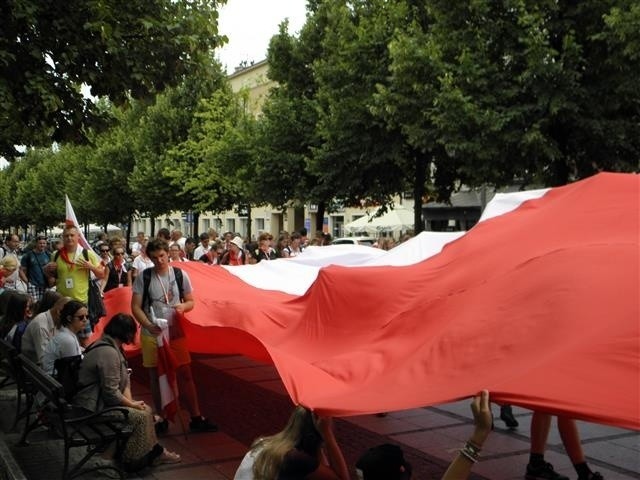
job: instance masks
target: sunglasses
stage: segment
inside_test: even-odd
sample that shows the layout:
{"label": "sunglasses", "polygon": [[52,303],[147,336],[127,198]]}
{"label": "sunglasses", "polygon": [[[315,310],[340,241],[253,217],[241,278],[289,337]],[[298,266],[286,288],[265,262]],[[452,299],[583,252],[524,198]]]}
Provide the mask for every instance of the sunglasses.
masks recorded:
{"label": "sunglasses", "polygon": [[117,256],[122,256],[125,254],[122,252],[115,252],[114,255]]}
{"label": "sunglasses", "polygon": [[89,318],[90,317],[86,314],[84,315],[74,315],[73,318],[76,318],[80,320],[88,320]]}
{"label": "sunglasses", "polygon": [[101,249],[100,252],[103,253],[108,253],[109,251],[109,249]]}

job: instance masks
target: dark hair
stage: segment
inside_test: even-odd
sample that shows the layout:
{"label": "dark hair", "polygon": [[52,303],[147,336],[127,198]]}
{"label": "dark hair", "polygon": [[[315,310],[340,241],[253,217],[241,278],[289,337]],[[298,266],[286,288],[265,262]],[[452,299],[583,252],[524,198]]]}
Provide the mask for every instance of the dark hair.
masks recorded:
{"label": "dark hair", "polygon": [[200,240],[208,240],[209,238],[209,237],[208,233],[204,233],[204,232],[199,235]]}
{"label": "dark hair", "polygon": [[43,240],[47,241],[48,239],[46,235],[37,235],[36,237],[36,241]]}
{"label": "dark hair", "polygon": [[6,289],[0,294],[0,317],[4,316],[7,310],[8,304],[11,297],[22,294],[16,290]]}
{"label": "dark hair", "polygon": [[111,318],[105,327],[103,333],[121,341],[121,342],[125,344],[133,343],[137,329],[137,325],[136,322],[132,316],[124,313],[118,313]]}
{"label": "dark hair", "polygon": [[146,252],[148,256],[150,252],[158,251],[159,250],[163,250],[167,252],[169,251],[169,245],[167,241],[162,238],[156,237],[148,242],[146,248]]}
{"label": "dark hair", "polygon": [[314,414],[309,410],[307,410],[303,420],[303,427],[300,433],[301,434],[296,444],[296,448],[303,451],[308,454],[315,457],[324,441],[322,436],[318,430],[315,424]]}
{"label": "dark hair", "polygon": [[169,229],[165,228],[160,228],[162,229],[159,229],[157,234],[156,236],[157,238],[161,238],[166,240],[170,239],[170,233]]}
{"label": "dark hair", "polygon": [[60,316],[60,322],[61,326],[65,327],[71,324],[72,318],[78,310],[88,307],[85,304],[79,301],[75,300],[71,300],[65,304],[61,311]]}
{"label": "dark hair", "polygon": [[16,323],[25,320],[25,313],[30,297],[27,295],[22,293],[18,293],[14,295],[11,295],[8,299],[5,313],[0,322],[0,338],[5,338]]}
{"label": "dark hair", "polygon": [[51,309],[53,305],[63,296],[58,292],[50,290],[46,290],[39,301],[34,309],[33,314],[35,316],[41,313]]}
{"label": "dark hair", "polygon": [[300,235],[303,236],[307,236],[307,232],[308,233],[306,228],[304,227],[302,227],[299,231]]}
{"label": "dark hair", "polygon": [[185,241],[185,245],[188,244],[195,244],[195,240],[191,237],[187,237]]}

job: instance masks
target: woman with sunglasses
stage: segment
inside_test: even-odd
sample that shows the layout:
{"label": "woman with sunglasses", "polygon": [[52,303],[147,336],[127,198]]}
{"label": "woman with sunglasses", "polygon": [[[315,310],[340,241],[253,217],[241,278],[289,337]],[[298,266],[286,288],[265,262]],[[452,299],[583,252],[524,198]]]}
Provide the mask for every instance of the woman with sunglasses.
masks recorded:
{"label": "woman with sunglasses", "polygon": [[42,367],[45,372],[51,375],[54,373],[54,364],[57,359],[82,355],[82,350],[77,335],[78,333],[83,331],[89,319],[88,310],[85,304],[75,300],[70,300],[65,304],[60,313],[60,330],[54,335],[45,348],[42,360]]}
{"label": "woman with sunglasses", "polygon": [[[107,292],[115,288],[120,288],[130,284],[130,273],[126,266],[125,259],[125,249],[121,246],[116,246],[113,250],[113,260],[110,260],[105,266],[105,276],[101,282],[101,292]],[[103,253],[102,250],[106,248],[108,253],[108,247],[102,246],[100,252],[102,258]]]}

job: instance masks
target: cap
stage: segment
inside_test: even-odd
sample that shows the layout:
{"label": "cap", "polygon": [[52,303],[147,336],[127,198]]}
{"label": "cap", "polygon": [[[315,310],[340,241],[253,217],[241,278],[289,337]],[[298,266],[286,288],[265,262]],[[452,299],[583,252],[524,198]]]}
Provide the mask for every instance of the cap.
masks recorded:
{"label": "cap", "polygon": [[411,475],[411,466],[404,458],[402,450],[399,446],[391,444],[383,444],[370,449],[362,455],[356,463],[358,474],[362,480],[408,480]]}

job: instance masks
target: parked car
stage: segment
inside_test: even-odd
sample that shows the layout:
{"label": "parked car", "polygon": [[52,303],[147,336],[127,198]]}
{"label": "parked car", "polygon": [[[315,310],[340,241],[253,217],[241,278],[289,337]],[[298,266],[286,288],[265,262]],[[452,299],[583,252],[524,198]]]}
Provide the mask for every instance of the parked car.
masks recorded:
{"label": "parked car", "polygon": [[343,244],[357,245],[372,246],[376,241],[376,239],[369,237],[344,237],[335,239],[330,243],[333,245],[345,245]]}

